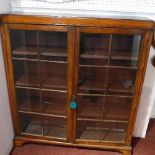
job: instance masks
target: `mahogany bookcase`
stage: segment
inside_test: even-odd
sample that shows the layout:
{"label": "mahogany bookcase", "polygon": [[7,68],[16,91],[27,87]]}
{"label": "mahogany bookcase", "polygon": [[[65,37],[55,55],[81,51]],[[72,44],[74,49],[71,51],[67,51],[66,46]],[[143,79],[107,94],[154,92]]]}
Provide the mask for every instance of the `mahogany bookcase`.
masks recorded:
{"label": "mahogany bookcase", "polygon": [[131,144],[132,135],[142,88],[153,31],[153,22],[145,19],[134,19],[106,18],[99,18],[57,17],[18,13],[1,14],[1,26],[3,48],[11,109],[15,132],[14,145],[20,145],[31,142],[93,148],[97,148],[121,152],[125,155],[129,155],[132,153]]}

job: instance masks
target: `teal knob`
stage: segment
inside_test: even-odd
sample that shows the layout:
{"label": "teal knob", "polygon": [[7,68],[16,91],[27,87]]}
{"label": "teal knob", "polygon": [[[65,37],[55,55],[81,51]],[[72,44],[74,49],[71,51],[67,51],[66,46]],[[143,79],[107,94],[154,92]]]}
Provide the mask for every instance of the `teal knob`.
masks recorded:
{"label": "teal knob", "polygon": [[75,109],[77,108],[77,103],[74,101],[72,101],[70,105],[70,108],[74,110]]}

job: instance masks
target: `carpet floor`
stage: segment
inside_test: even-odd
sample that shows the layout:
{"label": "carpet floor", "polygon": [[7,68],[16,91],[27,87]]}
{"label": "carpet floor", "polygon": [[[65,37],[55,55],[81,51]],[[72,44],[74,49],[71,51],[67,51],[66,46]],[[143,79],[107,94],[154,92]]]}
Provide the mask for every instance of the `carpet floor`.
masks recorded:
{"label": "carpet floor", "polygon": [[[26,144],[20,147],[15,147],[11,154],[12,155],[120,155],[120,153],[112,152],[97,150],[86,149],[76,148],[72,148],[56,146],[48,145],[29,144]],[[134,149],[133,150],[133,155],[154,155],[155,153],[155,119],[152,119],[150,122],[146,137],[147,138],[143,139],[133,138],[133,142],[132,144]]]}

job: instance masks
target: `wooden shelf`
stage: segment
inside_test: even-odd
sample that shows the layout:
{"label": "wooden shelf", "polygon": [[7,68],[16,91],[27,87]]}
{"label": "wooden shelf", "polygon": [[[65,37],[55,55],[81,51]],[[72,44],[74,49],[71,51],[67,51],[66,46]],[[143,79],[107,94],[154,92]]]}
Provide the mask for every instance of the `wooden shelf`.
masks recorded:
{"label": "wooden shelf", "polygon": [[48,79],[43,82],[45,83],[42,83],[42,88],[48,88],[53,89],[66,90],[67,88],[67,79],[64,78],[66,77],[49,77]]}
{"label": "wooden shelf", "polygon": [[104,81],[100,81],[90,80],[85,80],[87,81],[83,82],[84,83],[80,85],[79,88],[81,90],[85,90],[89,92],[90,91],[105,91],[105,85]]}
{"label": "wooden shelf", "polygon": [[18,48],[13,50],[14,51],[12,51],[14,55],[28,55],[32,56],[30,55],[34,56],[39,55],[39,53],[43,56],[49,56],[60,57],[58,56],[63,57],[67,57],[68,53],[67,51],[67,47],[47,47],[49,48],[45,47],[29,46],[22,46]]}
{"label": "wooden shelf", "polygon": [[121,52],[117,51],[112,51],[111,53],[111,57],[109,58],[113,59],[124,60],[134,60],[138,61],[138,55],[132,55],[135,54],[130,51],[125,51]]}
{"label": "wooden shelf", "polygon": [[67,47],[47,47],[49,48],[45,48],[41,53],[42,56],[47,56],[62,57],[67,57],[68,53],[67,51]]}
{"label": "wooden shelf", "polygon": [[80,101],[77,102],[81,104],[78,104],[78,119],[81,119],[81,121],[83,117],[85,119],[89,118],[87,119],[95,118],[97,121],[97,119],[102,120],[103,112],[102,108],[103,110],[102,104],[97,104],[92,102],[87,99],[82,100],[83,102],[83,103],[82,105]]}
{"label": "wooden shelf", "polygon": [[[133,93],[133,84],[130,84],[130,82],[131,80],[124,80],[126,79],[123,80],[109,81],[107,91],[110,92],[120,92],[129,93]],[[127,82],[129,81],[129,83]]]}
{"label": "wooden shelf", "polygon": [[125,131],[127,130],[122,129],[118,130],[120,129],[110,128],[102,128],[101,126],[97,128],[95,127],[90,127],[88,126],[84,128],[80,131],[79,130],[77,134],[78,141],[82,140],[82,141],[86,140],[90,140],[101,141],[99,142],[104,141],[124,141],[125,139]]}
{"label": "wooden shelf", "polygon": [[[42,86],[41,87],[40,89],[47,88],[51,89],[55,89],[66,90],[67,88],[67,80],[65,78],[61,77],[50,77],[46,79],[44,78],[46,77],[42,76],[42,80],[40,81],[39,76],[37,75],[24,74],[20,76],[16,82],[16,86],[31,87],[38,87]],[[41,84],[39,83],[41,82]]]}
{"label": "wooden shelf", "polygon": [[38,55],[40,50],[43,50],[43,48],[39,48],[34,46],[22,46],[18,48],[13,50],[12,53],[16,55],[30,55],[34,56]]}
{"label": "wooden shelf", "polygon": [[130,111],[130,107],[126,106],[119,107],[114,106],[114,105],[110,107],[106,105],[103,108],[103,104],[97,104],[92,102],[88,102],[88,104],[86,100],[84,100],[82,105],[80,104],[78,108],[78,120],[82,120],[95,121],[104,121],[104,120],[108,122],[127,122],[128,120],[129,115]]}
{"label": "wooden shelf", "polygon": [[108,51],[106,51],[103,49],[104,50],[100,49],[102,50],[92,50],[84,51],[80,56],[80,58],[89,58],[102,59],[107,59],[108,57]]}
{"label": "wooden shelf", "polygon": [[118,65],[118,67],[122,66],[120,67],[129,68],[133,68],[137,69],[138,67],[138,61],[136,60],[127,60],[121,59],[123,60],[117,59],[111,59],[110,62],[110,68],[111,66],[114,67],[112,66],[117,67]]}
{"label": "wooden shelf", "polygon": [[37,123],[33,121],[28,124],[25,128],[25,129],[22,133],[22,134],[31,135],[36,135],[54,138],[59,138],[66,139],[66,127],[62,126],[58,126],[54,124],[52,124],[48,125],[43,123],[45,121],[43,120],[42,119],[42,123]]}
{"label": "wooden shelf", "polygon": [[132,66],[134,67],[130,66],[121,66],[115,65],[117,66],[113,65],[108,66],[106,65],[102,65],[104,66],[98,65],[85,65],[79,64],[79,67],[86,67],[90,68],[88,67],[93,68],[107,68],[107,67],[111,68],[115,68],[118,69],[116,68],[120,69],[118,68],[123,69],[137,69],[137,67]]}
{"label": "wooden shelf", "polygon": [[77,135],[78,141],[82,140],[83,141],[88,140],[103,141],[124,141],[125,139],[125,134],[127,129],[128,123],[112,122],[95,122],[81,121],[77,121]]}
{"label": "wooden shelf", "polygon": [[58,99],[52,102],[50,101],[42,101],[42,103],[38,102],[40,101],[35,101],[27,99],[22,102],[22,103],[19,107],[18,112],[22,113],[31,114],[35,114],[43,116],[50,116],[57,117],[66,118],[67,113],[66,111],[65,100]]}
{"label": "wooden shelf", "polygon": [[135,70],[139,68],[134,66],[133,67],[131,66],[118,66],[110,65],[109,68],[122,69],[134,69]]}
{"label": "wooden shelf", "polygon": [[106,131],[108,132],[104,135],[106,136],[103,136],[102,141],[115,141],[124,142],[125,141],[126,131],[122,132],[116,131]]}
{"label": "wooden shelf", "polygon": [[67,61],[63,61],[51,60],[41,59],[40,62],[44,62],[47,63],[45,62],[52,63],[63,64],[67,64],[68,62]]}
{"label": "wooden shelf", "polygon": [[[128,80],[118,80],[116,81],[110,81],[108,82],[107,91],[110,92],[122,92],[133,93],[133,89],[132,86],[129,85],[127,81],[130,81]],[[106,90],[106,86],[104,82],[104,81],[88,80],[84,82],[82,82],[84,83],[79,86],[79,91],[83,90],[89,92],[87,93],[94,91],[104,91]],[[124,82],[126,81],[126,83]]]}
{"label": "wooden shelf", "polygon": [[101,130],[96,131],[98,130],[92,130],[86,129],[79,135],[78,136],[79,138],[78,139],[92,140],[96,140],[100,141],[101,137]]}
{"label": "wooden shelf", "polygon": [[[67,90],[67,81],[65,78],[61,77],[52,77],[46,78],[48,79],[43,78],[40,86],[40,81],[38,76],[36,75],[31,75],[23,74],[16,82],[16,86],[19,87],[34,87],[34,89],[36,89],[40,87],[41,90],[46,89],[61,90],[59,91]],[[83,92],[91,93],[94,91],[99,91],[99,95],[100,93],[100,91],[105,92],[105,90],[106,90],[104,81],[86,80],[88,81],[83,82],[83,84],[80,84],[79,89],[79,93],[85,91]],[[109,92],[115,92],[122,93],[120,92],[129,93],[133,93],[133,87],[128,84],[128,81],[131,82],[128,80],[122,80],[118,81],[118,80],[116,81],[112,81],[108,83],[107,90]],[[126,83],[124,82],[127,81]]]}
{"label": "wooden shelf", "polygon": [[49,137],[57,138],[66,139],[66,129],[67,131],[66,127],[62,126],[56,126],[52,125],[54,126],[50,125],[52,126],[48,126],[44,127],[47,128],[45,132],[44,131],[44,136]]}
{"label": "wooden shelf", "polygon": [[66,101],[65,99],[61,99],[59,98],[52,101],[50,101],[46,100],[48,101],[43,101],[44,106],[43,111],[44,114],[55,115],[60,116],[66,118],[67,114],[66,104],[65,106]]}
{"label": "wooden shelf", "polygon": [[53,60],[39,59],[23,58],[18,58],[14,57],[11,59],[16,60],[22,61],[35,62],[43,62],[47,63],[45,62],[52,63],[62,64],[66,64],[69,62],[65,61],[61,61]]}
{"label": "wooden shelf", "polygon": [[[127,60],[136,60],[137,62],[138,58],[138,54],[136,55],[130,51],[126,52],[128,51],[118,52],[120,51],[113,51],[112,50],[110,59]],[[102,50],[104,51],[100,50],[90,50],[88,51],[84,51],[80,56],[80,58],[88,58],[103,59],[108,59],[108,51]]]}
{"label": "wooden shelf", "polygon": [[25,134],[36,135],[41,135],[42,137],[43,133],[43,128],[41,124],[41,123],[32,122],[30,123],[26,126],[24,131],[21,133]]}
{"label": "wooden shelf", "polygon": [[25,86],[28,87],[26,86],[31,87],[39,87],[40,86],[40,82],[39,75],[26,74],[22,74],[24,75],[21,75],[18,79],[15,84],[17,85],[15,86]]}
{"label": "wooden shelf", "polygon": [[39,62],[39,59],[34,59],[28,58],[24,58],[12,57],[13,60],[23,61],[34,62]]}
{"label": "wooden shelf", "polygon": [[41,113],[42,111],[42,106],[40,102],[38,101],[40,100],[33,100],[25,99],[19,107],[18,106],[18,111],[22,113],[23,111],[23,113],[26,112],[30,112],[35,114],[36,113]]}

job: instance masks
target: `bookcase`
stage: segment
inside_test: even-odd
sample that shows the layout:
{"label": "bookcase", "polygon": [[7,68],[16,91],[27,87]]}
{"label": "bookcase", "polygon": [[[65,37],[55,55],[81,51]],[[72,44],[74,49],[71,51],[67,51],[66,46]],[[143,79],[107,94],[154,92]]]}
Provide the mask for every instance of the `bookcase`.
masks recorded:
{"label": "bookcase", "polygon": [[16,135],[14,141],[15,145],[21,145],[25,143],[32,142],[91,148],[100,148],[113,150],[121,152],[125,155],[131,154],[131,142],[134,125],[144,78],[148,55],[152,37],[153,22],[146,20],[112,19],[108,18],[104,19],[86,18],[69,18],[51,17],[17,14],[6,14],[2,16],[2,37],[3,47],[11,109],[14,125]]}

